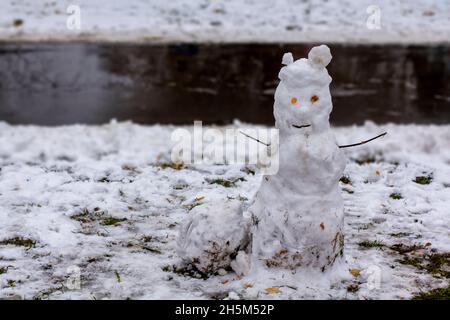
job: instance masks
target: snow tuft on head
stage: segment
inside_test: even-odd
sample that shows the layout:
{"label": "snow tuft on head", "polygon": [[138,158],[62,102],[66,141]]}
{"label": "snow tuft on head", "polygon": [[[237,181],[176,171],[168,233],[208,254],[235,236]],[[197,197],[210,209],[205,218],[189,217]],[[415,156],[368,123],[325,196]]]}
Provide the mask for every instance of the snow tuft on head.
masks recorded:
{"label": "snow tuft on head", "polygon": [[293,56],[291,52],[287,52],[289,53],[285,53],[282,58],[282,64],[287,66],[288,65],[292,64],[294,61],[294,60]]}
{"label": "snow tuft on head", "polygon": [[330,62],[332,58],[332,56],[329,47],[325,45],[321,45],[315,47],[311,49],[308,55],[308,61],[310,65],[316,68],[325,68]]}

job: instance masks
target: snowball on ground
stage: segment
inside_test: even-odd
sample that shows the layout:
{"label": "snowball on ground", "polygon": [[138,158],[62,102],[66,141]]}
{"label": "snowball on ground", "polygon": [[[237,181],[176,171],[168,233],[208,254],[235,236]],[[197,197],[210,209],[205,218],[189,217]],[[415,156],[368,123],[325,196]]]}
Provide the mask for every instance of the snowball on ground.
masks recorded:
{"label": "snowball on ground", "polygon": [[192,209],[188,214],[181,228],[178,243],[178,253],[185,263],[193,265],[200,273],[208,275],[216,273],[220,269],[229,269],[231,262],[240,250],[244,250],[248,244],[249,240],[249,222],[243,218],[242,202],[235,200],[229,200],[223,199],[220,201],[203,204]]}

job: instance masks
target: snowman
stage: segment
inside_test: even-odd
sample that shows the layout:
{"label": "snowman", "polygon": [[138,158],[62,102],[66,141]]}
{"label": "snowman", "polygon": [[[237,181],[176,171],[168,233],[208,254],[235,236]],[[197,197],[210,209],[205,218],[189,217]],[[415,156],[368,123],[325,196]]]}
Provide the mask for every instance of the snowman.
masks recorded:
{"label": "snowman", "polygon": [[311,49],[307,59],[303,58],[294,62],[292,53],[286,53],[281,61],[285,65],[279,72],[280,82],[275,92],[274,115],[279,133],[279,146],[270,146],[272,150],[276,149],[279,156],[279,169],[276,174],[264,176],[260,187],[252,204],[245,209],[236,200],[196,207],[189,215],[182,227],[178,241],[178,251],[184,262],[205,274],[214,274],[221,270],[232,269],[241,276],[261,268],[287,270],[312,269],[324,272],[334,266],[338,269],[344,268],[343,201],[338,184],[347,163],[341,148],[351,147],[369,142],[386,134],[386,132],[371,139],[350,145],[338,146],[330,129],[329,117],[333,107],[329,87],[331,80],[326,68],[332,57],[328,46],[322,45]]}
{"label": "snowman", "polygon": [[332,104],[329,86],[331,79],[326,69],[332,57],[328,46],[322,45],[311,49],[307,59],[303,58],[294,62],[292,54],[288,53],[283,56],[283,67],[279,74],[280,82],[275,93],[274,114],[279,135],[279,169],[276,175],[265,176],[253,203],[248,210],[252,217],[252,263],[269,268],[282,268],[292,270],[300,268],[311,268],[325,271],[336,263],[342,262],[344,242],[343,229],[343,202],[338,184],[344,170],[346,161],[342,152],[339,148],[330,129],[329,116],[332,110]]}

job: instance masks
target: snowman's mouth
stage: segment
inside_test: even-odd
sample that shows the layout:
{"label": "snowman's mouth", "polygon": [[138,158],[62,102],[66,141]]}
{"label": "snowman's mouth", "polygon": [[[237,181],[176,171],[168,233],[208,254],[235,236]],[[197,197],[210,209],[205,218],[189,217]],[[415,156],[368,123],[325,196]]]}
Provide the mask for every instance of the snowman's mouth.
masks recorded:
{"label": "snowman's mouth", "polygon": [[304,125],[297,125],[293,124],[292,126],[299,129],[308,127],[312,126],[310,124]]}

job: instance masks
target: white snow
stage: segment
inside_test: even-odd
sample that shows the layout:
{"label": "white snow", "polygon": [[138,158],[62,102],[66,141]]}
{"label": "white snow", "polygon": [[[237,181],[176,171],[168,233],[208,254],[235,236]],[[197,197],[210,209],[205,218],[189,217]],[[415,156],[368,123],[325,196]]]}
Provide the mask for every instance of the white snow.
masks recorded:
{"label": "white snow", "polygon": [[[0,2],[0,40],[27,40],[32,41],[47,40],[66,41],[70,40],[109,41],[172,42],[176,41],[193,42],[279,42],[287,43],[316,42],[387,43],[448,43],[450,26],[450,2],[445,0],[379,0],[375,2],[371,0],[310,0],[306,1],[300,0],[230,0],[226,1],[208,0],[123,0],[119,1],[103,0],[63,0],[59,1],[47,0],[6,0]],[[67,10],[71,4],[80,6],[81,30],[69,30],[66,25],[68,15]],[[373,4],[380,8],[380,29],[368,28],[366,22],[376,20],[368,17],[374,13]]]}
{"label": "white snow", "polygon": [[[166,299],[256,298],[260,299],[339,298],[359,299],[410,298],[412,294],[448,284],[447,279],[399,262],[405,255],[388,248],[364,248],[358,243],[376,240],[388,246],[399,244],[424,246],[408,254],[418,258],[432,252],[450,252],[450,196],[450,125],[377,125],[369,122],[362,126],[332,128],[338,142],[344,144],[364,140],[387,130],[389,135],[362,146],[344,150],[349,160],[344,174],[352,181],[348,184],[341,183],[345,209],[345,254],[349,267],[356,270],[352,279],[330,288],[320,275],[301,275],[281,282],[270,274],[259,274],[257,279],[239,277],[233,272],[203,280],[173,272],[172,265],[179,261],[176,252],[176,238],[178,229],[192,206],[232,198],[246,203],[251,202],[262,178],[239,165],[191,166],[173,169],[160,162],[170,156],[170,135],[176,126],[143,126],[126,122],[112,123],[99,126],[74,125],[61,127],[15,126],[0,122],[0,244],[0,294],[0,298],[101,299],[121,298],[144,299]],[[81,271],[81,288],[71,290],[64,285],[75,265]],[[3,242],[17,237],[30,239],[36,242],[34,247],[18,246]],[[371,289],[368,280],[372,271],[380,270],[381,278],[380,288]],[[433,177],[432,183],[423,185],[413,182],[418,175]],[[229,187],[208,182],[218,178],[234,181]],[[360,287],[356,292],[346,291],[350,283]],[[237,121],[232,127],[250,127]],[[401,199],[390,198],[393,193],[401,195]]]}

